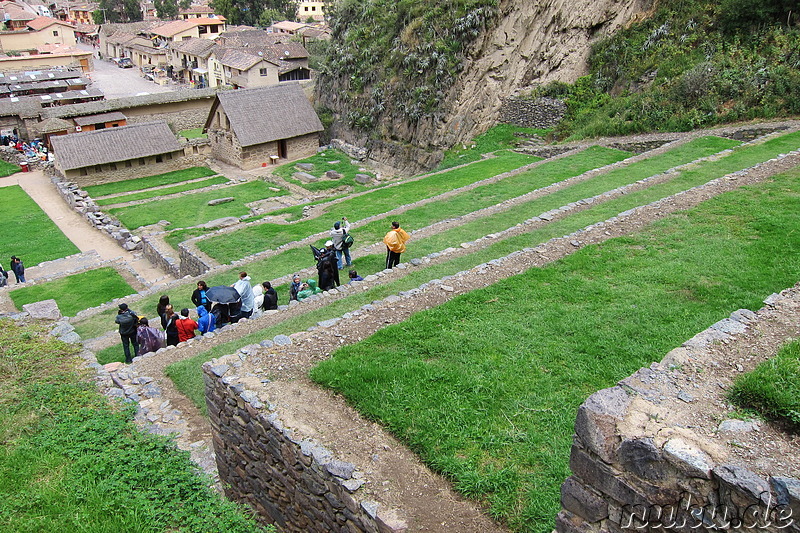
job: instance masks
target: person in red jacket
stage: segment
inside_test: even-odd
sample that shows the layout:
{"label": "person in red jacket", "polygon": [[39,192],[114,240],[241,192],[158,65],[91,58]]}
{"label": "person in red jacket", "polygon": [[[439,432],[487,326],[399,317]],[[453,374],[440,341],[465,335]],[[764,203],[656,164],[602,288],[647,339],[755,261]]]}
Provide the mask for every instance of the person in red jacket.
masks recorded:
{"label": "person in red jacket", "polygon": [[197,322],[189,317],[189,310],[185,308],[181,310],[181,318],[177,320],[176,325],[178,332],[178,342],[184,342],[195,337],[195,332],[198,328]]}

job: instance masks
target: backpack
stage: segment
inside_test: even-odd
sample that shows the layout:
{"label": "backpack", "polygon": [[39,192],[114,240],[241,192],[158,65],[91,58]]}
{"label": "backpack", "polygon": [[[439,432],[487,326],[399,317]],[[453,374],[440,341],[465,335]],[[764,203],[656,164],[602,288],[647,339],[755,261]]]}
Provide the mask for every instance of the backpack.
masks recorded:
{"label": "backpack", "polygon": [[345,248],[350,248],[354,243],[354,239],[351,234],[347,233],[344,233],[342,243],[342,247]]}

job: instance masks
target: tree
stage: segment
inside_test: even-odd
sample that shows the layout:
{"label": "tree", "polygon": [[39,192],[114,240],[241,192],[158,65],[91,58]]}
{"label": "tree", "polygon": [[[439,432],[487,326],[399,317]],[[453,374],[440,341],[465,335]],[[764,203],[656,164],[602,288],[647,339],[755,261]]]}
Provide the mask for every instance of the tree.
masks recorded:
{"label": "tree", "polygon": [[[259,25],[262,20],[295,20],[298,4],[297,0],[212,0],[211,5],[217,14],[224,16],[230,24],[242,24],[254,26]],[[278,13],[279,17],[273,19],[272,12]],[[263,14],[269,9],[270,14]]]}
{"label": "tree", "polygon": [[94,21],[98,24],[106,22],[112,23],[141,21],[143,17],[138,0],[100,0],[97,10],[93,14]]}
{"label": "tree", "polygon": [[154,0],[154,7],[155,7],[157,16],[162,19],[167,20],[175,19],[178,15],[179,7],[177,0]]}

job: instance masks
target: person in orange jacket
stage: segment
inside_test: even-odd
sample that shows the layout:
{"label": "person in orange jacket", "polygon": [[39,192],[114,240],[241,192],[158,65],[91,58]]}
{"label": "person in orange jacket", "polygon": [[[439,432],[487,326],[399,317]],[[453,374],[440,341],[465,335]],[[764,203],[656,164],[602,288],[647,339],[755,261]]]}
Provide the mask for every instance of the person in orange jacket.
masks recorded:
{"label": "person in orange jacket", "polygon": [[390,230],[386,235],[383,240],[387,247],[386,269],[391,269],[395,266],[400,263],[400,255],[406,251],[405,243],[410,239],[410,235],[401,228],[398,222],[392,221]]}

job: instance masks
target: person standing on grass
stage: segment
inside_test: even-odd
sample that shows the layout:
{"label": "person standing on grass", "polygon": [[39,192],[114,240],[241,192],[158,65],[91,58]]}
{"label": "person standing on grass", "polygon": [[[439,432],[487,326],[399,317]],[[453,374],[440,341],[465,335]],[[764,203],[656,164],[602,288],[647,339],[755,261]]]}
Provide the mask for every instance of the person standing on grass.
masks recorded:
{"label": "person standing on grass", "polygon": [[243,271],[239,273],[239,280],[231,286],[239,293],[241,300],[241,308],[236,317],[232,317],[232,321],[237,321],[244,318],[249,318],[252,314],[255,297],[250,281],[251,278]]}
{"label": "person standing on grass", "polygon": [[197,284],[197,288],[193,292],[191,298],[192,303],[197,307],[204,306],[208,312],[211,308],[211,302],[207,298],[206,293],[208,289],[206,282],[201,280]]}
{"label": "person standing on grass", "polygon": [[189,317],[189,308],[185,308],[180,311],[181,316],[176,323],[176,327],[178,331],[178,336],[179,342],[184,342],[195,337],[195,332],[198,328],[198,323]]}
{"label": "person standing on grass", "polygon": [[325,244],[325,248],[321,250],[317,262],[317,266],[319,281],[319,288],[323,291],[327,291],[340,285],[339,272],[336,266],[336,252],[333,247],[333,240],[328,240]]}
{"label": "person standing on grass", "polygon": [[278,296],[275,290],[269,281],[262,282],[263,292],[263,299],[260,307],[262,311],[273,310],[278,310]]}
{"label": "person standing on grass", "polygon": [[344,237],[350,229],[350,225],[346,217],[342,217],[343,225],[338,221],[335,222],[332,230],[331,230],[330,235],[336,255],[338,270],[343,270],[343,266],[342,257],[344,256],[346,262],[346,266],[352,266],[352,264],[349,247],[344,244]]}
{"label": "person standing on grass", "polygon": [[15,276],[17,283],[25,283],[26,281],[24,275],[25,272],[24,265],[21,259],[16,256],[11,256],[11,268]]}
{"label": "person standing on grass", "polygon": [[301,278],[298,274],[294,274],[290,286],[289,290],[290,296],[289,300],[298,300],[298,294],[301,289],[300,288],[302,284]]}
{"label": "person standing on grass", "polygon": [[166,331],[166,324],[165,317],[166,309],[170,304],[169,295],[162,295],[159,300],[156,310],[161,322],[162,328]]}
{"label": "person standing on grass", "polygon": [[0,287],[3,287],[7,285],[7,281],[8,275],[7,271],[4,270],[1,264],[0,265]]}
{"label": "person standing on grass", "polygon": [[115,323],[119,325],[119,334],[121,338],[126,365],[132,363],[131,348],[131,343],[133,346],[133,353],[138,355],[139,347],[139,343],[137,337],[138,332],[137,327],[139,320],[135,313],[129,309],[127,303],[121,303],[118,307],[118,314],[115,319]]}
{"label": "person standing on grass", "polygon": [[383,240],[387,247],[386,269],[391,269],[395,266],[400,263],[400,255],[406,251],[405,243],[410,239],[410,235],[401,228],[398,222],[392,221],[390,230],[385,236]]}
{"label": "person standing on grass", "polygon": [[215,331],[216,327],[216,316],[208,311],[207,311],[205,307],[199,306],[197,308],[198,318],[198,329],[202,335]]}
{"label": "person standing on grass", "polygon": [[172,305],[168,304],[166,307],[165,312],[162,318],[162,322],[166,335],[166,342],[167,346],[174,346],[178,344],[179,340],[179,336],[177,326],[178,315],[175,313]]}

